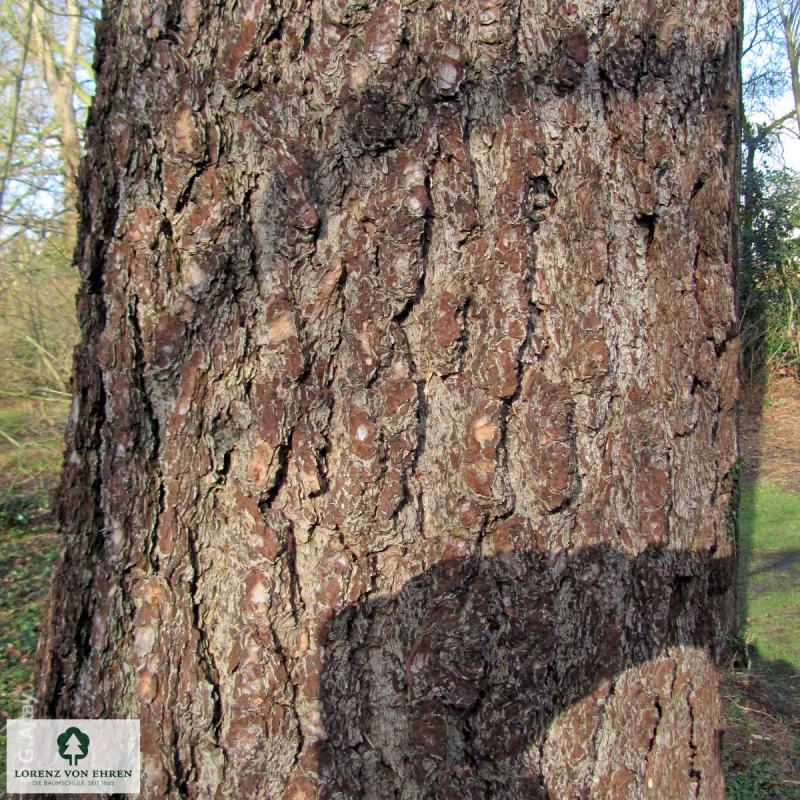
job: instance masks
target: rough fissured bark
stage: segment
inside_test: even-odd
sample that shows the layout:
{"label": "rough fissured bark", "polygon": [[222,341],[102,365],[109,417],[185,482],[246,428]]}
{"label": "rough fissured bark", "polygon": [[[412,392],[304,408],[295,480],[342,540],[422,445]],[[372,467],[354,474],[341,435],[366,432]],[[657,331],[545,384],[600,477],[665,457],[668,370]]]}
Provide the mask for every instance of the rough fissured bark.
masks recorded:
{"label": "rough fissured bark", "polygon": [[733,484],[737,351],[733,289],[736,211],[739,5],[731,2],[412,2],[142,3],[108,2],[98,31],[97,86],[82,177],[80,344],[59,509],[64,540],[41,644],[38,693],[42,715],[142,719],[143,797],[723,798],[716,669],[734,614]]}

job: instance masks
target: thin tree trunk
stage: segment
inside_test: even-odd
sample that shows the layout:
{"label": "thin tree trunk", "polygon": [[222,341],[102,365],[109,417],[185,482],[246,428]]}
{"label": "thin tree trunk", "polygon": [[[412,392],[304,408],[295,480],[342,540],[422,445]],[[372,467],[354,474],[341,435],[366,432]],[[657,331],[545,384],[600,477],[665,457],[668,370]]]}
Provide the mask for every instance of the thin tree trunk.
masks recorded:
{"label": "thin tree trunk", "polygon": [[81,157],[81,144],[74,104],[76,59],[80,21],[80,10],[74,0],[68,0],[67,9],[69,13],[67,34],[62,53],[62,63],[58,63],[54,57],[54,41],[52,33],[48,28],[44,9],[38,4],[33,5],[34,35],[35,50],[41,65],[49,95],[54,107],[59,127],[61,160],[64,183],[64,206],[67,230],[71,233],[77,228],[78,173]]}
{"label": "thin tree trunk", "polygon": [[25,31],[20,53],[18,70],[15,76],[13,100],[10,125],[5,157],[0,178],[0,214],[4,215],[4,204],[6,190],[13,171],[13,157],[16,144],[17,126],[19,119],[19,111],[22,89],[27,62],[32,28],[33,8],[33,0],[29,0],[25,23]]}
{"label": "thin tree trunk", "polygon": [[790,8],[791,13],[787,14],[785,6],[782,0],[778,0],[778,7],[784,34],[784,40],[789,64],[797,128],[800,135],[800,65],[798,61],[799,55],[794,35],[794,24],[798,10]]}
{"label": "thin tree trunk", "polygon": [[182,5],[110,3],[98,31],[97,97],[88,123],[80,240],[82,341],[75,360],[75,399],[58,507],[64,539],[39,652],[38,706],[44,716],[141,718],[144,797],[723,798],[716,664],[734,622],[737,343],[734,288],[739,163],[739,3],[616,4],[339,2],[213,5],[187,0]]}

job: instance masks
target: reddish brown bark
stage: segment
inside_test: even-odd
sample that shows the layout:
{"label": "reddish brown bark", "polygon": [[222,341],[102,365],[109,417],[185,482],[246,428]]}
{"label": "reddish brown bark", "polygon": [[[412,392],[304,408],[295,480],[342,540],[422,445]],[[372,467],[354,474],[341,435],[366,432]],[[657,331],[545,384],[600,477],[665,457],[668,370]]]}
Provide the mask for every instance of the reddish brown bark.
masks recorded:
{"label": "reddish brown bark", "polygon": [[737,368],[733,283],[736,215],[739,7],[735,2],[500,3],[324,2],[210,6],[187,0],[182,4],[109,3],[98,36],[98,93],[88,128],[80,246],[82,343],[75,363],[75,402],[59,504],[64,540],[40,651],[39,701],[49,716],[138,716],[142,721],[143,797],[723,798],[716,668],[734,617],[733,481]]}

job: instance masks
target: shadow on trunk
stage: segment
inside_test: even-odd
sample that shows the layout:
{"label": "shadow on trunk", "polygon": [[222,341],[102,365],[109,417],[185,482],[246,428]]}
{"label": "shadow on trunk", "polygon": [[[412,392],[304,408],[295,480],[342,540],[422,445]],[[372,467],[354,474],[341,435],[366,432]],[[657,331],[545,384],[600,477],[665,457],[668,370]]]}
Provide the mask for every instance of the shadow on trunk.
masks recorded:
{"label": "shadow on trunk", "polygon": [[[546,561],[535,553],[511,552],[493,558],[444,561],[408,583],[397,595],[380,597],[344,609],[328,622],[325,665],[320,690],[322,717],[313,756],[324,797],[547,797],[545,741],[556,717],[592,695],[603,700],[614,695],[615,683],[626,670],[661,659],[675,682],[674,648],[695,648],[719,663],[726,649],[725,623],[732,621],[733,560],[715,558],[712,552],[684,552],[651,545],[635,559],[610,546],[596,546]],[[664,698],[649,701],[650,711],[657,714],[649,728],[652,748]],[[641,678],[640,694],[652,690],[653,676]]]}

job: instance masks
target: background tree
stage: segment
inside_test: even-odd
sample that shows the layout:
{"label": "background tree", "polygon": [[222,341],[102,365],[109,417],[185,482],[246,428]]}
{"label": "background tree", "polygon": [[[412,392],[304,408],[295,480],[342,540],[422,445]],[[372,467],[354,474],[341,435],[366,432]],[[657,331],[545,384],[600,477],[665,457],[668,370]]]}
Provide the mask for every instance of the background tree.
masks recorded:
{"label": "background tree", "polygon": [[0,250],[0,417],[0,434],[4,448],[0,460],[4,477],[0,484],[0,508],[47,508],[58,466],[68,403],[72,353],[78,334],[74,308],[77,277],[72,261],[77,223],[75,174],[80,156],[83,122],[92,86],[92,73],[87,58],[93,43],[92,8],[69,3],[42,3],[25,1],[0,4]]}
{"label": "background tree", "polygon": [[80,114],[89,105],[90,97],[83,85],[93,81],[92,67],[87,57],[91,51],[92,41],[86,23],[92,20],[94,8],[81,6],[76,0],[65,0],[64,11],[32,2],[32,38],[33,50],[41,69],[58,126],[60,159],[63,178],[64,208],[67,215],[66,224],[71,230],[76,224],[77,181],[78,169],[82,152]]}
{"label": "background tree", "polygon": [[12,214],[14,207],[21,207],[32,214],[39,205],[42,212],[52,212],[62,206],[68,214],[74,214],[77,170],[81,152],[83,117],[90,101],[93,73],[90,60],[93,43],[92,24],[98,10],[96,6],[65,0],[62,6],[36,2],[6,3],[2,8],[2,28],[4,55],[3,98],[7,103],[2,119],[4,127],[5,159],[0,180],[1,199],[5,202],[7,191],[13,194],[9,201],[18,205],[3,206],[4,225],[24,224],[25,220]]}
{"label": "background tree", "polygon": [[785,368],[796,375],[800,369],[800,332],[797,326],[797,305],[800,300],[800,239],[796,236],[800,223],[800,192],[796,172],[784,169],[771,169],[765,165],[753,171],[750,197],[752,213],[743,227],[741,240],[742,264],[740,287],[743,310],[742,316],[745,364],[750,380]]}
{"label": "background tree", "polygon": [[750,377],[768,375],[781,368],[800,375],[800,332],[797,328],[795,310],[800,298],[800,264],[797,259],[797,214],[800,192],[796,173],[783,164],[783,144],[800,133],[800,83],[798,79],[798,26],[800,22],[800,4],[792,0],[758,0],[747,5],[743,58],[743,144],[741,265],[739,283],[745,366]]}
{"label": "background tree", "polygon": [[800,4],[793,0],[775,0],[780,20],[789,69],[794,107],[795,122],[800,135],[800,70],[798,66],[800,59],[800,40],[798,36],[800,32]]}

